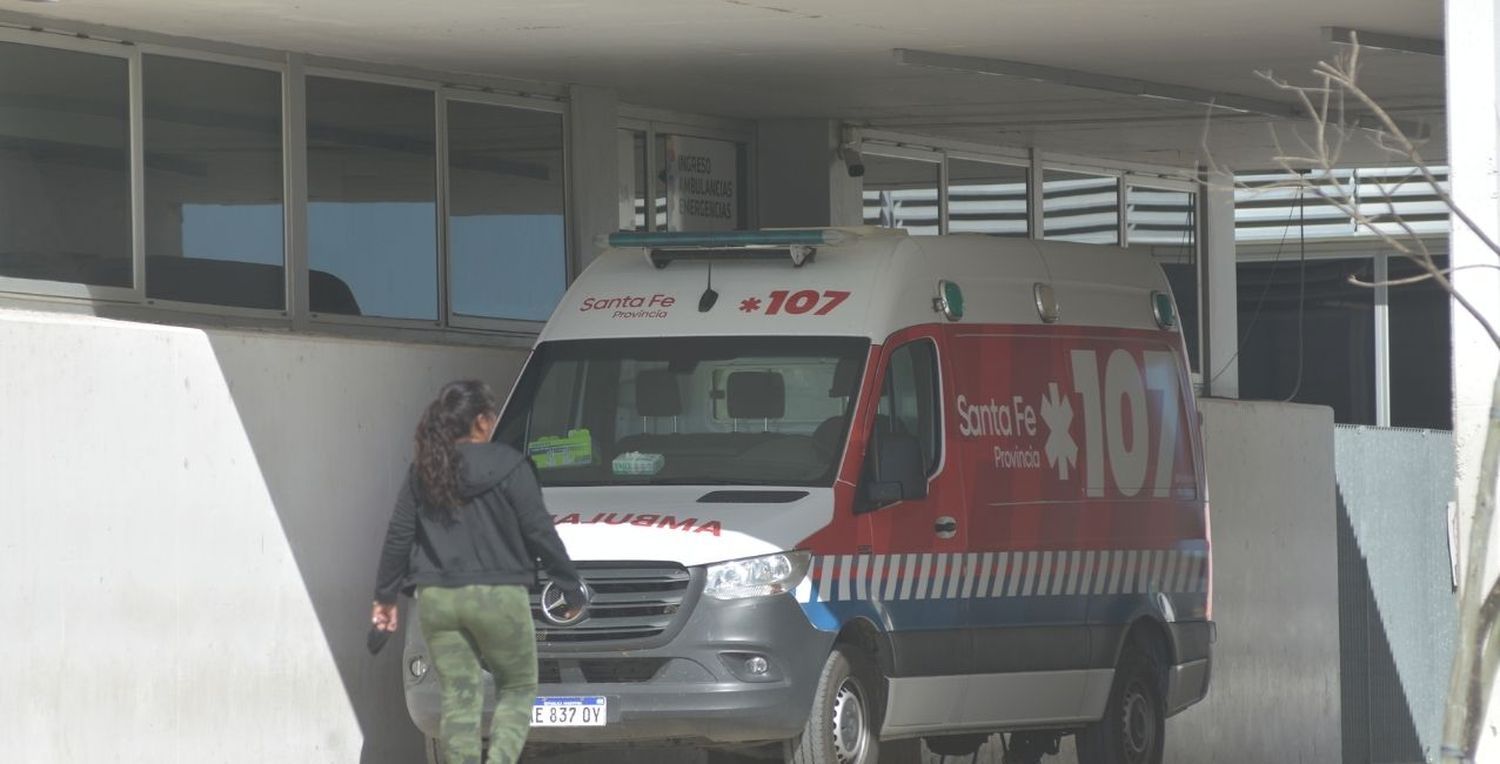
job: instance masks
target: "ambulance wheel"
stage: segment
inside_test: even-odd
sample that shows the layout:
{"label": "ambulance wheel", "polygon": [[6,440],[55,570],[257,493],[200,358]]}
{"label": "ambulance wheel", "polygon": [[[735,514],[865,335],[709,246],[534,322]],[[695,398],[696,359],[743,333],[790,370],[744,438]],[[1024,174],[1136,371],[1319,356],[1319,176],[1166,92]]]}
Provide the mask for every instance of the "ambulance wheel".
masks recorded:
{"label": "ambulance wheel", "polygon": [[832,651],[820,674],[810,715],[802,733],[785,745],[786,764],[874,764],[881,760],[878,732],[878,704],[881,675],[872,662],[855,648],[841,645]]}
{"label": "ambulance wheel", "polygon": [[1161,678],[1162,672],[1160,663],[1150,649],[1132,641],[1122,655],[1115,676],[1104,717],[1078,734],[1076,739],[1079,764],[1160,764],[1163,758],[1166,714]]}

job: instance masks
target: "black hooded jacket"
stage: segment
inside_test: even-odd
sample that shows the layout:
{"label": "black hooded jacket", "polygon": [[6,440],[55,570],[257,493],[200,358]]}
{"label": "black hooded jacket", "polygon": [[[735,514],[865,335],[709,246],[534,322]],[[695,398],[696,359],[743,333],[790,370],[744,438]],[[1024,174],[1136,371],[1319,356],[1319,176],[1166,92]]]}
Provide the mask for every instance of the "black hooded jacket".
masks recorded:
{"label": "black hooded jacket", "polygon": [[410,470],[399,493],[387,533],[377,574],[375,600],[382,603],[395,603],[398,594],[417,586],[532,585],[536,579],[536,560],[540,560],[552,580],[563,589],[570,604],[583,601],[579,576],[544,507],[542,494],[533,468],[517,450],[499,443],[472,444],[462,443],[457,446],[461,464],[458,486],[463,505],[438,517],[423,507],[416,469]]}

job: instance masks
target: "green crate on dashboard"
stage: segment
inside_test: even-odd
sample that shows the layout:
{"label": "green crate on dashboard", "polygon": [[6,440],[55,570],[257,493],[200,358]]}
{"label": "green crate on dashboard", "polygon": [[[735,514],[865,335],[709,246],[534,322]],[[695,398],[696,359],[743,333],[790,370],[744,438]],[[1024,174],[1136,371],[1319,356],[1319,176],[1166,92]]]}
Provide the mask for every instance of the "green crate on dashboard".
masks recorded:
{"label": "green crate on dashboard", "polygon": [[570,430],[566,436],[544,436],[528,443],[528,454],[540,469],[574,466],[584,466],[593,464],[591,433],[586,429]]}

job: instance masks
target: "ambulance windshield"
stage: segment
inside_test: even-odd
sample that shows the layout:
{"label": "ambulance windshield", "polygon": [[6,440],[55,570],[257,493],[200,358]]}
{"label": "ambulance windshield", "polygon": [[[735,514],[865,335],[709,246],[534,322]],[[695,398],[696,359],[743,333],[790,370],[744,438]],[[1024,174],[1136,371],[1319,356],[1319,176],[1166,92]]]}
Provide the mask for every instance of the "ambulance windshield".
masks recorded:
{"label": "ambulance windshield", "polygon": [[505,409],[497,437],[534,458],[545,486],[657,484],[722,485],[832,485],[870,343],[861,338],[759,337],[695,337],[558,341],[539,345]]}

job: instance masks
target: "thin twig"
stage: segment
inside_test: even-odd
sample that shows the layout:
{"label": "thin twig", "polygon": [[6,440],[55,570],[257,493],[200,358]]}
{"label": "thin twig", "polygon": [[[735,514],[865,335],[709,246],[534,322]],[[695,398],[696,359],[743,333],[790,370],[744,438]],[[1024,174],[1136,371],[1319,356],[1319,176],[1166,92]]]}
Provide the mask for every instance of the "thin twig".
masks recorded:
{"label": "thin twig", "polygon": [[[1361,281],[1356,275],[1352,275],[1346,280],[1351,285],[1364,288],[1403,286],[1411,285],[1433,280],[1436,275],[1429,273],[1424,273],[1419,275],[1397,279],[1389,279],[1381,281]],[[1484,264],[1475,264],[1444,269],[1440,269],[1441,273],[1446,276],[1461,270],[1477,269],[1489,269],[1500,270],[1500,265]]]}

